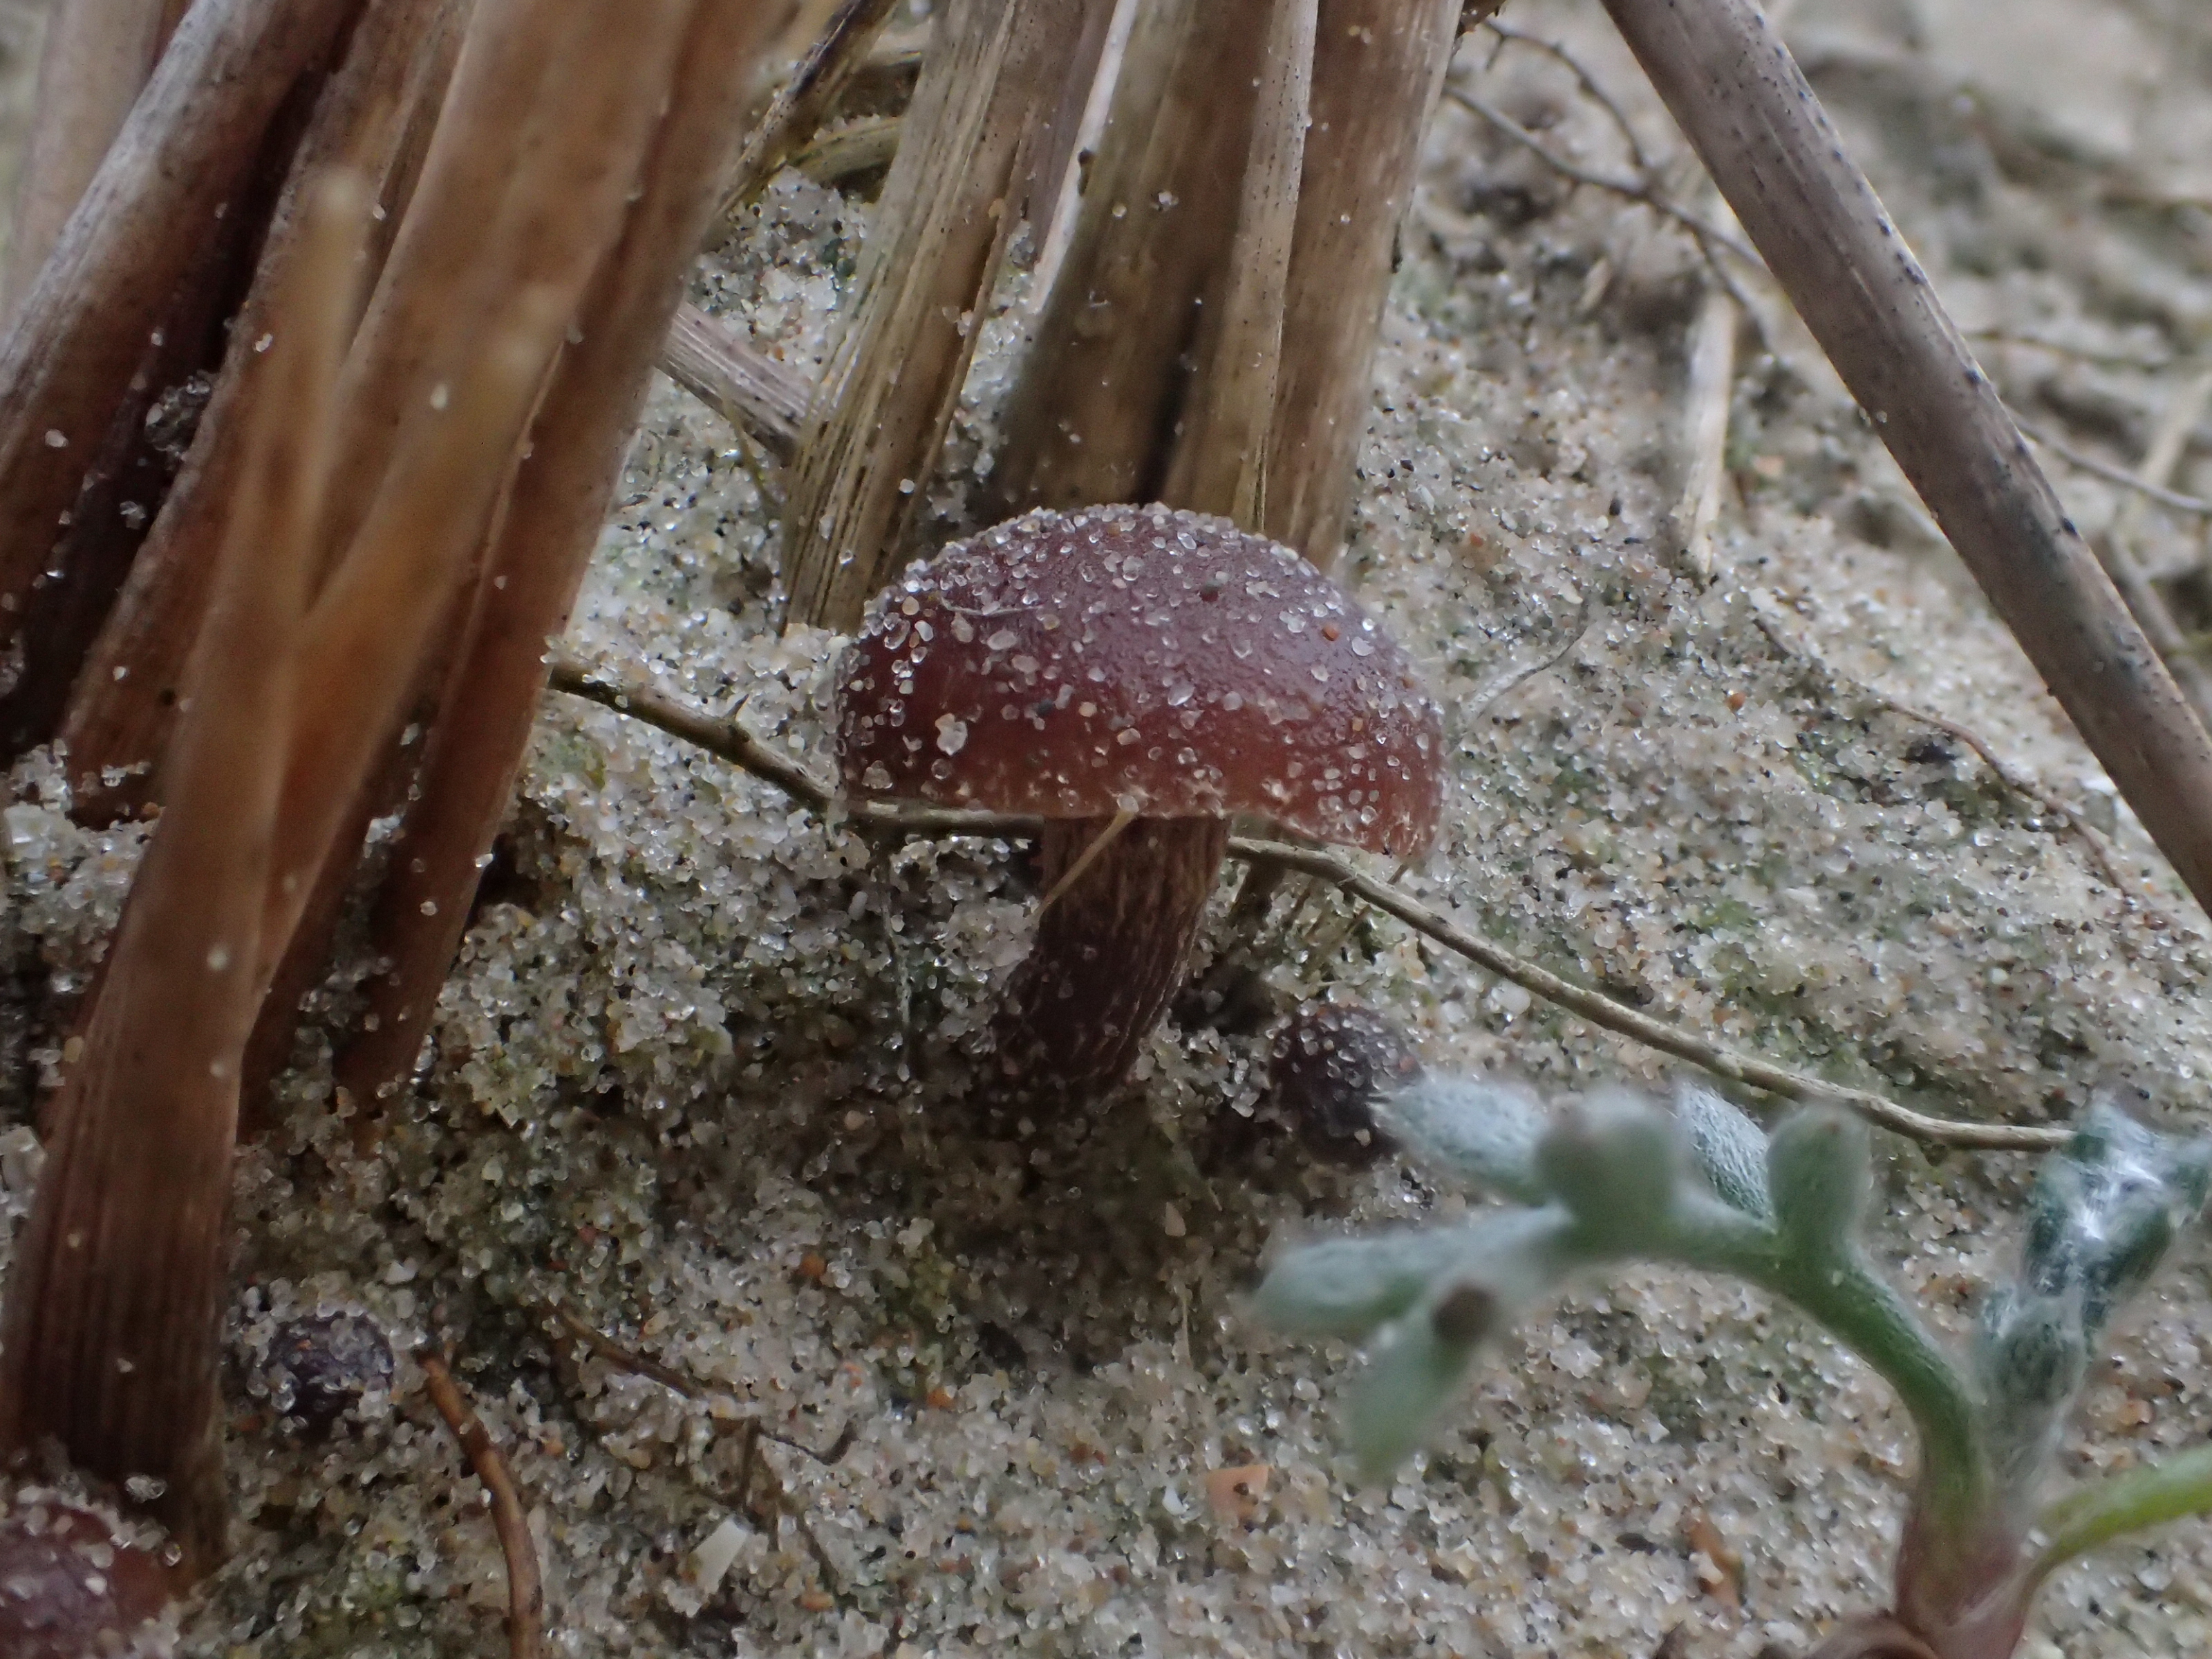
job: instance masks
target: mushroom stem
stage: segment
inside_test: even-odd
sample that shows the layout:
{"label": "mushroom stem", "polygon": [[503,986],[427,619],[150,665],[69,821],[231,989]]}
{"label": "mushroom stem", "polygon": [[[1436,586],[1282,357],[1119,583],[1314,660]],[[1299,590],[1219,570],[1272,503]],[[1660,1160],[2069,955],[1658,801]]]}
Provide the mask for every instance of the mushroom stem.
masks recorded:
{"label": "mushroom stem", "polygon": [[[1095,1097],[1121,1080],[1181,981],[1183,964],[1227,848],[1227,825],[1221,818],[1139,817],[1127,823],[1040,915],[1036,945],[1011,983],[995,1030],[1001,1072],[1018,1097]],[[1039,843],[1042,879],[1050,892],[1121,820],[1103,817],[1047,821]]]}

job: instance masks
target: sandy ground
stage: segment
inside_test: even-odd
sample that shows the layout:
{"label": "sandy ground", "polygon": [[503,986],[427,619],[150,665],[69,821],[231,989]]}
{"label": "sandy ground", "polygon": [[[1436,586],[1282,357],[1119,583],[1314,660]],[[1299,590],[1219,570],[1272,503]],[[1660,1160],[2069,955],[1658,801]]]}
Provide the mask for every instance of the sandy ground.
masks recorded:
{"label": "sandy ground", "polygon": [[[1269,1241],[1450,1215],[1469,1201],[1393,1163],[1354,1176],[1316,1169],[1255,1112],[1265,1025],[1165,1029],[1112,1113],[1004,1146],[964,1139],[948,1099],[1036,896],[1004,844],[920,842],[878,856],[750,780],[615,715],[556,700],[436,1030],[432,1068],[378,1153],[361,1158],[328,1106],[327,1037],[349,1006],[350,961],[316,1005],[276,1132],[240,1159],[234,1377],[238,1557],[184,1625],[198,1656],[451,1656],[501,1651],[504,1576],[478,1489],[422,1399],[410,1350],[440,1341],[510,1455],[544,1553],[557,1653],[1646,1656],[1677,1626],[1691,1659],[1796,1650],[1882,1597],[1911,1439],[1885,1389],[1802,1320],[1734,1285],[1648,1270],[1583,1286],[1499,1352],[1446,1436],[1387,1487],[1358,1484],[1331,1418],[1352,1355],[1271,1340],[1238,1311]],[[1443,844],[1407,884],[1511,946],[1701,1031],[1935,1111],[2030,1121],[2063,1118],[2108,1083],[2161,1122],[2202,1123],[2209,1109],[2206,919],[2180,891],[1793,323],[1746,335],[1712,586],[1680,580],[1655,559],[1702,264],[1678,229],[1553,171],[1454,106],[1438,116],[1391,307],[1349,574],[1444,701],[1455,774]],[[2212,16],[2191,0],[1832,0],[1790,31],[1822,94],[2007,395],[2075,446],[2130,466],[2203,354],[2212,321]],[[822,759],[830,636],[775,631],[773,477],[704,409],[665,385],[655,398],[570,644]],[[1669,1075],[1657,1058],[1468,970],[1392,923],[1293,884],[1258,947],[1272,999],[1358,998],[1391,1009],[1434,1065],[1517,1073],[1552,1093]],[[50,763],[29,762],[6,811],[7,1122],[25,1124],[58,1034],[52,997],[82,987],[135,860],[135,836],[72,829]],[[2124,1467],[2212,1431],[2212,1284],[2192,1256],[2129,1325],[2067,1445],[2069,1474]],[[867,206],[790,177],[701,270],[697,297],[795,362],[817,358]],[[1975,1285],[2003,1267],[2025,1163],[1886,1144],[1880,1253],[1942,1328],[1963,1329]],[[2077,1658],[2202,1652],[2212,1639],[2212,1528],[2193,1525],[2066,1572],[2048,1594],[2029,1652]],[[292,1434],[272,1351],[304,1316],[366,1313],[401,1360],[331,1439]],[[1462,48],[1466,83],[1585,167],[1625,173],[1626,141],[1558,61],[1480,37]],[[1595,7],[1515,0],[1507,20],[1577,54],[1686,198],[1698,174]],[[2057,466],[2070,511],[2167,576],[2197,568],[2206,525]],[[988,331],[928,533],[958,534],[1019,330],[1020,282]],[[2114,832],[2135,897],[1969,750],[1883,700],[1942,712]],[[551,1337],[553,1303],[703,1386],[696,1401]],[[38,1155],[26,1127],[0,1141],[0,1215],[21,1219]],[[2212,494],[2212,423],[2172,482]],[[1556,665],[1492,702],[1501,676],[1558,655]]]}

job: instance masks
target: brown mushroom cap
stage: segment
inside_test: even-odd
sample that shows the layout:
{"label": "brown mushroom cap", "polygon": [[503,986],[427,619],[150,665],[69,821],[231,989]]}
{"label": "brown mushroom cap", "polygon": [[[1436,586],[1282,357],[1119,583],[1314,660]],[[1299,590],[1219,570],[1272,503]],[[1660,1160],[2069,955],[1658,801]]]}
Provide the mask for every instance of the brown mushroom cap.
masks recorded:
{"label": "brown mushroom cap", "polygon": [[1218,519],[1163,507],[1121,506],[1029,514],[917,564],[876,601],[841,671],[836,744],[845,786],[863,795],[1061,817],[1266,815],[1316,839],[1407,857],[1425,849],[1437,823],[1442,789],[1441,720],[1402,650],[1344,590],[1290,550]]}

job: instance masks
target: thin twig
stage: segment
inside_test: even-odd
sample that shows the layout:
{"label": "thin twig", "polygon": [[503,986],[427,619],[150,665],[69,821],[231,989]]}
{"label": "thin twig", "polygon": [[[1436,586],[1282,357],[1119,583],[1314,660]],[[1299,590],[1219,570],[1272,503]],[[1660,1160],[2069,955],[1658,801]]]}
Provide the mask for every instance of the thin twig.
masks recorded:
{"label": "thin twig", "polygon": [[[708,1388],[688,1373],[659,1361],[617,1341],[550,1297],[532,1310],[556,1320],[570,1336],[617,1368],[660,1384],[684,1398],[708,1405],[712,1415],[732,1419],[745,1416],[757,1424],[760,1419],[744,1413],[742,1401],[727,1391]],[[850,1448],[857,1436],[857,1421],[850,1419],[825,1450],[760,1426],[757,1431],[764,1437],[797,1451],[827,1468],[836,1465]]]}
{"label": "thin twig", "polygon": [[[796,1450],[827,1468],[837,1464],[857,1438],[857,1420],[850,1418],[829,1449],[822,1451],[768,1429],[758,1413],[744,1413],[736,1397],[724,1391],[709,1389],[686,1374],[617,1342],[550,1298],[531,1310],[553,1319],[574,1340],[615,1367],[662,1385],[683,1398],[706,1404],[713,1419],[741,1423],[739,1466],[733,1494],[696,1483],[757,1521],[764,1519],[774,1540],[783,1518],[789,1517],[834,1594],[842,1577],[775,1468],[757,1452],[763,1438]],[[765,1490],[757,1508],[751,1496],[757,1475]]]}
{"label": "thin twig", "polygon": [[543,1651],[544,1592],[536,1546],[507,1463],[484,1425],[465,1399],[442,1357],[428,1352],[417,1355],[429,1399],[460,1445],[489,1498],[493,1522],[505,1558],[509,1585],[509,1650],[511,1659],[538,1659]]}
{"label": "thin twig", "polygon": [[2040,1151],[2064,1145],[2072,1136],[2069,1129],[1946,1120],[1918,1113],[1875,1093],[1838,1085],[1745,1055],[1632,1009],[1541,969],[1458,927],[1401,892],[1363,873],[1337,854],[1277,842],[1232,836],[1229,856],[1242,859],[1271,858],[1288,866],[1322,878],[1492,973],[1608,1030],[1686,1060],[1720,1077],[1796,1102],[1830,1103],[1850,1109],[1875,1124],[1927,1144],[1981,1150]]}
{"label": "thin twig", "polygon": [[[2136,542],[2147,498],[2139,493],[2124,501],[2106,530],[2092,543],[2142,629],[2165,660],[2201,720],[2212,729],[2212,675],[2191,653],[2188,640],[2161,592],[2136,556]],[[2161,413],[2143,459],[2134,476],[2138,489],[2168,485],[2212,397],[2212,373],[2200,368],[2171,398]]]}
{"label": "thin twig", "polygon": [[1502,40],[1529,47],[1554,59],[1567,69],[1588,96],[1603,109],[1623,139],[1638,175],[1647,178],[1656,176],[1656,167],[1627,115],[1603,84],[1564,45],[1522,30],[1492,17],[1482,26]]}
{"label": "thin twig", "polygon": [[[1700,1066],[1714,1074],[1793,1101],[1830,1103],[1858,1113],[1869,1121],[1928,1144],[1982,1150],[2045,1150],[2065,1143],[2069,1130],[1945,1120],[1917,1112],[1875,1093],[1837,1085],[1733,1051],[1569,981],[1459,927],[1391,886],[1372,879],[1337,854],[1283,842],[1232,836],[1228,842],[1228,856],[1261,866],[1268,861],[1322,878],[1486,969],[1601,1027]],[[585,679],[572,664],[556,663],[552,685],[646,721],[712,751],[817,808],[830,803],[833,788],[799,763],[769,753],[758,739],[735,725],[715,722],[643,689],[619,689]],[[911,829],[913,834],[1034,835],[1037,822],[1013,817],[889,808],[877,822],[885,830],[950,819],[963,825],[957,830]]]}
{"label": "thin twig", "polygon": [[570,1336],[622,1370],[648,1378],[688,1400],[713,1403],[727,1399],[734,1406],[734,1397],[708,1390],[685,1373],[617,1342],[556,1302],[548,1299],[536,1310],[557,1322]]}
{"label": "thin twig", "polygon": [[2122,896],[2134,896],[2110,841],[2078,811],[2029,775],[2018,771],[2000,757],[1990,744],[1971,729],[1945,716],[1903,702],[1878,689],[1838,672],[1809,647],[1791,639],[1756,601],[1749,608],[1753,621],[1780,655],[1837,684],[1850,688],[1893,713],[1943,732],[1970,749],[2008,790],[2027,799],[2062,824],[2085,844],[2107,880]]}
{"label": "thin twig", "polygon": [[1508,669],[1480,691],[1471,702],[1461,720],[1467,728],[1521,686],[1553,667],[1571,654],[1583,641],[1597,616],[1587,592],[1577,607],[1577,625],[1565,642],[1552,652],[1528,664]]}
{"label": "thin twig", "polygon": [[801,763],[779,752],[736,721],[716,720],[647,687],[609,683],[574,659],[556,655],[550,665],[550,688],[588,700],[619,714],[630,714],[738,766],[819,812],[839,812],[859,830],[917,836],[1035,837],[1040,823],[1035,817],[838,799],[838,791]]}
{"label": "thin twig", "polygon": [[2212,517],[2212,499],[2191,495],[2147,480],[2122,465],[2105,460],[2076,447],[2015,413],[2012,418],[2022,434],[2070,465],[2127,489],[2134,491],[2174,510],[2200,516]]}
{"label": "thin twig", "polygon": [[819,185],[836,185],[846,179],[889,164],[894,157],[905,120],[902,115],[866,118],[817,135],[792,156],[789,166]]}
{"label": "thin twig", "polygon": [[1734,297],[1717,285],[1705,293],[1690,330],[1682,437],[1681,492],[1666,522],[1669,550],[1679,567],[1699,583],[1710,581],[1713,574],[1712,531],[1719,512],[1735,368],[1735,339],[1740,313]]}
{"label": "thin twig", "polygon": [[1489,103],[1459,87],[1447,83],[1444,94],[1571,182],[1615,194],[1645,206],[1681,225],[1702,243],[1725,249],[1754,268],[1759,264],[1759,257],[1748,246],[1711,221],[1671,200],[1649,179],[1622,179],[1595,172],[1559,155],[1538,137]]}
{"label": "thin twig", "polygon": [[1994,326],[1963,331],[1966,339],[2002,345],[2030,348],[2102,367],[2157,373],[2171,368],[2175,360],[2169,356],[2149,356],[2143,354],[2080,346],[2026,331]]}

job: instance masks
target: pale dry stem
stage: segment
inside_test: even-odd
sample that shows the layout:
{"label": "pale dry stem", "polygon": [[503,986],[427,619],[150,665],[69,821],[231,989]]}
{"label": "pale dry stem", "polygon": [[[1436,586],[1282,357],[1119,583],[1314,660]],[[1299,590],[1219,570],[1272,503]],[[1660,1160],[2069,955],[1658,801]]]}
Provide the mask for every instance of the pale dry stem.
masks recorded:
{"label": "pale dry stem", "polygon": [[[1393,272],[1395,244],[1413,199],[1421,149],[1453,52],[1460,9],[1449,0],[1323,0],[1315,56],[1311,107],[1285,295],[1280,358],[1265,462],[1266,507],[1256,527],[1325,568],[1333,568],[1340,553],[1374,392],[1375,352]],[[1492,0],[1481,0],[1475,11],[1495,9]]]}
{"label": "pale dry stem", "polygon": [[663,104],[692,5],[686,0],[477,0],[412,200],[350,352],[341,390],[341,465],[334,477],[325,543],[326,569],[341,559],[382,488],[408,428],[460,360],[496,329],[519,294],[543,287],[564,325],[574,316],[602,252],[614,241]]}
{"label": "pale dry stem", "polygon": [[270,118],[305,65],[326,49],[349,7],[349,0],[300,0],[278,7],[256,0],[200,0],[185,17],[24,299],[0,354],[0,612],[20,616],[24,594],[51,555],[59,519],[76,495],[88,463],[140,365],[145,345],[227,203],[237,198]]}
{"label": "pale dry stem", "polygon": [[750,346],[720,322],[687,302],[679,305],[661,348],[659,365],[678,384],[699,398],[778,459],[787,461],[796,448],[813,385],[805,376]]}
{"label": "pale dry stem", "polygon": [[720,183],[715,216],[725,218],[745,207],[808,140],[836,106],[861,67],[898,0],[842,0],[829,23],[748,135]]}
{"label": "pale dry stem", "polygon": [[1224,287],[1202,333],[1201,363],[1191,412],[1182,427],[1162,498],[1182,507],[1230,518],[1246,529],[1260,530],[1266,501],[1268,441],[1283,368],[1285,296],[1300,210],[1300,183],[1311,118],[1318,0],[1273,0],[1242,177],[1241,195]]}
{"label": "pale dry stem", "polygon": [[867,246],[856,302],[841,323],[793,464],[784,526],[783,569],[790,623],[854,627],[865,604],[897,568],[903,534],[922,500],[979,336],[981,320],[1021,210],[1013,188],[1087,0],[978,0],[950,12],[933,39]]}
{"label": "pale dry stem", "polygon": [[992,476],[993,504],[1006,516],[1033,506],[1069,508],[1100,502],[1152,499],[1159,491],[1188,390],[1188,357],[1197,343],[1203,307],[1218,302],[1237,218],[1257,58],[1270,10],[1266,0],[1162,0],[1141,9],[1133,26],[1071,240],[1000,424],[1007,436]]}

